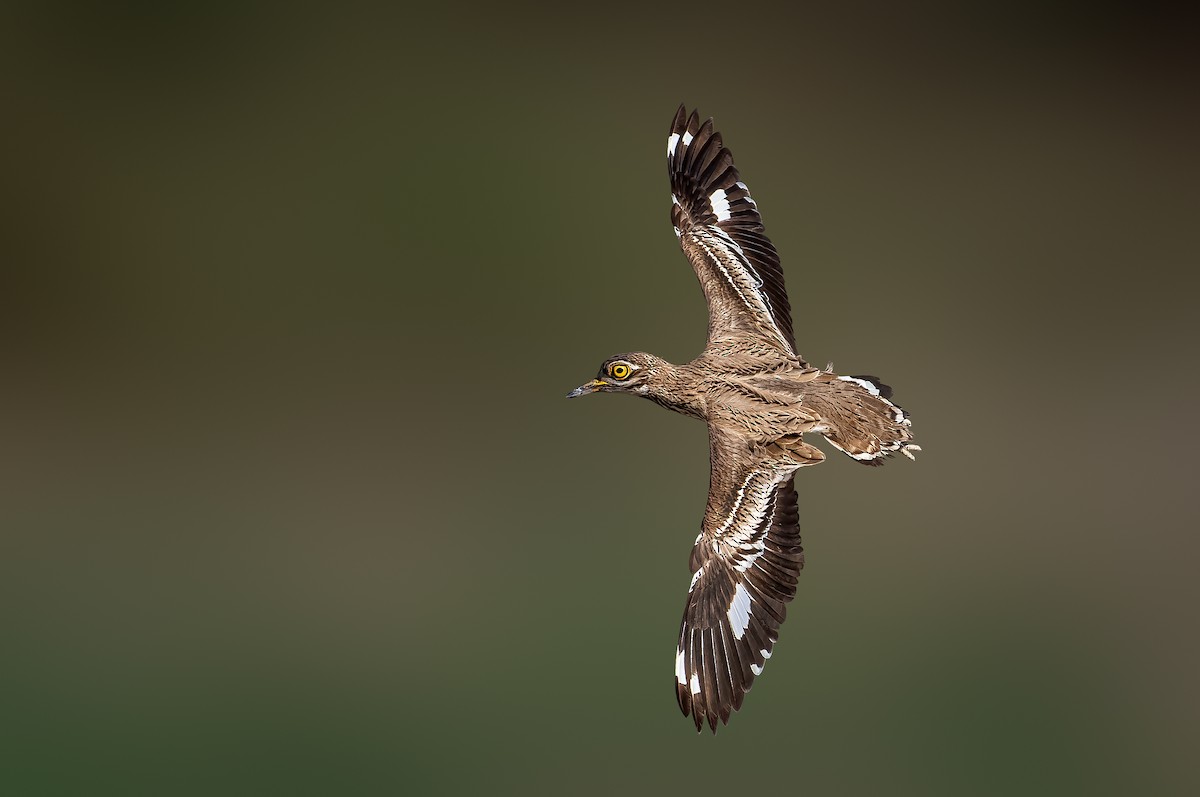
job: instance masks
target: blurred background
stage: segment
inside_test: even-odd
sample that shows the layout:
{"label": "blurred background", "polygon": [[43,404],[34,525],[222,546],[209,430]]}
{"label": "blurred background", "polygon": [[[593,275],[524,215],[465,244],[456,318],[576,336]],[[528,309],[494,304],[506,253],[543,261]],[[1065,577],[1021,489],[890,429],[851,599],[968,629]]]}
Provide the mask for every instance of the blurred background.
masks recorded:
{"label": "blurred background", "polygon": [[[499,6],[308,12],[280,4],[12,3],[0,13],[0,84],[5,108],[0,159],[0,630],[0,790],[7,794],[262,794],[795,792],[819,795],[1195,794],[1198,697],[1195,420],[1200,181],[1194,48],[1181,19],[1074,4],[661,6],[527,9]],[[870,470],[838,455],[798,476],[808,565],[774,659],[728,728],[698,737],[674,704],[671,663],[708,476],[703,425],[624,396],[562,399],[610,354],[639,348],[685,362],[704,345],[704,301],[670,230],[663,140],[680,101],[715,117],[783,257],[802,354],[847,373],[879,373],[912,415],[923,455]]]}

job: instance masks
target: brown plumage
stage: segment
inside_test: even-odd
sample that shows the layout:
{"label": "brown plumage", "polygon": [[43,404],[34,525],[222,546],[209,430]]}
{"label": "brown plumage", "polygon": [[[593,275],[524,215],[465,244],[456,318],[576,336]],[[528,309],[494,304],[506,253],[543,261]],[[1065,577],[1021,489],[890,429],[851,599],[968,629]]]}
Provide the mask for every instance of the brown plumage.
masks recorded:
{"label": "brown plumage", "polygon": [[810,366],[796,351],[789,304],[778,254],[766,236],[758,210],[710,119],[702,123],[681,106],[672,124],[667,148],[674,230],[700,281],[709,309],[708,342],[700,357],[678,366],[646,353],[621,354],[606,360],[596,378],[568,394],[572,398],[594,392],[627,392],[708,423],[710,442],[710,482],[708,502],[690,560],[692,578],[676,653],[676,692],[682,713],[692,716],[698,731],[706,720],[713,731],[736,710],[772,652],[804,562],[793,476],[798,468],[823,462],[825,455],[802,437],[815,432],[857,461],[876,466],[897,451],[913,459],[912,428],[905,412],[890,401],[892,389],[872,376],[842,376]]}

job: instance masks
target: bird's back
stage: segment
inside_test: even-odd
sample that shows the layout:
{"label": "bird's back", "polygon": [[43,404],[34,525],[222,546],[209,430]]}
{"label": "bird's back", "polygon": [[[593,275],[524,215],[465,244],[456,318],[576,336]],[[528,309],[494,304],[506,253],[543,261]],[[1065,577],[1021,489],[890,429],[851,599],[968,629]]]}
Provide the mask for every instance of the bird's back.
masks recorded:
{"label": "bird's back", "polygon": [[782,412],[794,412],[808,426],[804,431],[821,433],[832,445],[858,461],[874,465],[882,464],[887,455],[899,451],[912,458],[907,449],[920,450],[909,443],[912,439],[911,424],[905,411],[891,401],[892,389],[873,376],[840,376],[831,372],[810,368],[802,368],[780,373],[753,375],[744,379],[747,386],[758,394],[758,402],[765,414],[773,416]]}

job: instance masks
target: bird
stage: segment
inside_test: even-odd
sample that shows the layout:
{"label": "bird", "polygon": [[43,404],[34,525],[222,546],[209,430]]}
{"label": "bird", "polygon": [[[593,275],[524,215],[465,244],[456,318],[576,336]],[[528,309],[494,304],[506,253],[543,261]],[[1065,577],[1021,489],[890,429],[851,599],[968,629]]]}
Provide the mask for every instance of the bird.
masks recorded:
{"label": "bird", "polygon": [[708,308],[708,338],[701,355],[681,366],[644,352],[621,353],[604,360],[595,378],[568,393],[567,399],[594,393],[629,393],[708,424],[710,475],[707,503],[689,561],[691,577],[675,655],[675,692],[682,713],[693,718],[697,732],[727,724],[771,656],[805,561],[800,535],[796,470],[823,462],[824,452],[804,440],[806,434],[818,435],[860,464],[879,465],[896,452],[916,460],[909,414],[892,401],[893,389],[873,375],[842,375],[810,365],[797,351],[780,256],[766,235],[760,212],[711,118],[704,120],[681,104],[672,121],[666,147],[673,231],[700,283]]}

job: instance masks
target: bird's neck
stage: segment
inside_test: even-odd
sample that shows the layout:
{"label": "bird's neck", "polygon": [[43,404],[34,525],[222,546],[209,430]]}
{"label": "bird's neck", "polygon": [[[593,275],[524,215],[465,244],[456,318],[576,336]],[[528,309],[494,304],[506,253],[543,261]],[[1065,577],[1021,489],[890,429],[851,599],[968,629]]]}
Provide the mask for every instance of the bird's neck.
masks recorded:
{"label": "bird's neck", "polygon": [[681,414],[703,419],[707,417],[707,404],[703,387],[703,381],[698,374],[689,373],[688,366],[677,366],[665,361],[661,361],[653,367],[651,377],[645,386],[646,390],[642,395],[660,405]]}

